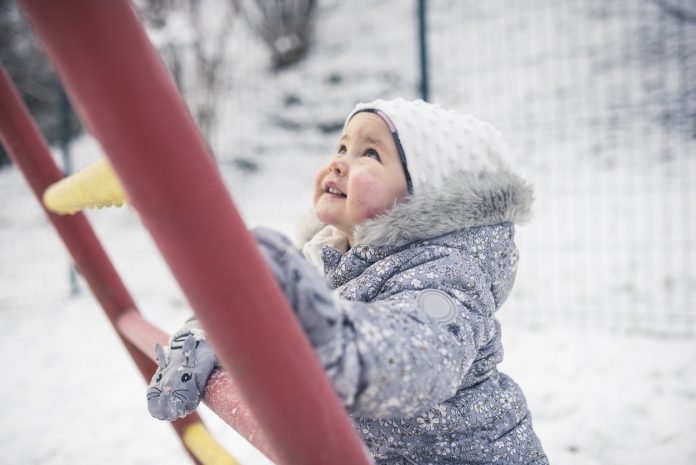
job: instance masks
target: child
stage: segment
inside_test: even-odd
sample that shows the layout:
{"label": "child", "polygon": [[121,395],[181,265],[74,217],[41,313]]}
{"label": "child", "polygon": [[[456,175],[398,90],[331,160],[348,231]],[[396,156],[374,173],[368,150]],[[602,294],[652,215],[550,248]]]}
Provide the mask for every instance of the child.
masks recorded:
{"label": "child", "polygon": [[[505,165],[506,147],[499,132],[488,123],[420,101],[394,100],[359,104],[348,117],[336,152],[316,176],[313,200],[315,217],[303,225],[302,255],[282,236],[267,230],[255,230],[256,239],[275,276],[286,295],[355,426],[378,464],[545,464],[549,463],[532,428],[530,414],[519,386],[496,369],[503,356],[500,326],[494,315],[511,291],[518,259],[513,223],[528,220],[532,201],[531,188]],[[156,417],[170,420],[195,408],[203,389],[192,406],[159,396],[164,368],[159,368],[149,392],[150,411]],[[191,334],[200,341],[206,338],[190,324],[173,336],[169,357],[184,357],[181,341]],[[199,375],[203,386],[211,368],[208,363]],[[210,350],[206,344],[194,350]]]}

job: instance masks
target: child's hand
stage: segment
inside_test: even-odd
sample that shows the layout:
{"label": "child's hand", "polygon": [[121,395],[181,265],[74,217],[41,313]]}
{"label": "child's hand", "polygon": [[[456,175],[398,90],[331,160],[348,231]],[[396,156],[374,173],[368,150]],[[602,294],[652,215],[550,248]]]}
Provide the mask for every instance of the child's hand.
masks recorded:
{"label": "child's hand", "polygon": [[261,228],[255,228],[253,233],[268,264],[276,280],[283,291],[289,303],[301,321],[306,332],[315,347],[319,346],[332,337],[335,330],[337,308],[324,277],[295,249],[287,238],[278,232]]}
{"label": "child's hand", "polygon": [[157,343],[155,348],[157,357],[158,367],[147,390],[148,410],[153,417],[162,420],[171,421],[184,416],[195,410],[203,396],[206,382],[217,364],[215,355],[207,341],[202,330],[187,325],[172,338],[167,352]]}

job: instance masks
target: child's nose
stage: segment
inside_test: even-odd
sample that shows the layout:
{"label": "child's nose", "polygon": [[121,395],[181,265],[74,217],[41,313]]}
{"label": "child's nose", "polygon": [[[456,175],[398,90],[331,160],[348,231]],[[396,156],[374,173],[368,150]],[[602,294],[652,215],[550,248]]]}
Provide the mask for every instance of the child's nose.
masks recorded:
{"label": "child's nose", "polygon": [[328,168],[330,173],[334,173],[339,176],[343,176],[347,173],[348,169],[348,165],[343,158],[335,159],[330,163]]}

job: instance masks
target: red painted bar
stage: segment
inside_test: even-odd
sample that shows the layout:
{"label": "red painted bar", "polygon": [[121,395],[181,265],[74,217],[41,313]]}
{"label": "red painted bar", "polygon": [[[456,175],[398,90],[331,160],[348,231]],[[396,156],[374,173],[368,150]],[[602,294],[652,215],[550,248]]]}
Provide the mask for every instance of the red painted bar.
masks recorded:
{"label": "red painted bar", "polygon": [[[41,201],[44,190],[50,185],[63,178],[63,174],[52,159],[48,146],[13,85],[4,67],[0,67],[0,138],[15,164],[23,173],[39,202],[43,206]],[[83,213],[70,216],[55,215],[44,208],[46,214],[63,241],[72,257],[74,262],[108,317],[115,329],[119,316],[125,312],[137,312],[135,304],[109,259]],[[156,364],[140,352],[133,344],[120,337],[147,383],[156,369]],[[197,414],[178,421],[172,424],[180,437],[188,424],[201,420]],[[195,463],[201,463],[191,456]]]}
{"label": "red painted bar", "polygon": [[246,406],[241,396],[240,391],[228,374],[221,370],[215,370],[211,376],[206,386],[204,397],[205,404],[223,420],[260,451],[275,462],[280,463],[278,456],[267,436],[262,430],[251,411]]}
{"label": "red painted bar", "polygon": [[164,347],[168,347],[169,336],[163,331],[144,319],[142,315],[136,311],[128,311],[119,316],[117,323],[117,327],[120,333],[152,361],[156,362],[156,358],[154,348],[155,343],[158,343]]}
{"label": "red painted bar", "polygon": [[[207,383],[203,400],[207,406],[261,452],[275,462],[276,457],[268,440],[262,432],[249,409],[242,402],[238,388],[227,374],[220,370],[215,370]],[[134,311],[130,311],[123,314],[118,321],[118,327],[122,334],[145,354],[150,355],[151,360],[155,361],[155,352],[151,349],[156,341],[166,347],[169,339],[167,334],[144,319],[140,313]]]}
{"label": "red painted bar", "polygon": [[83,120],[101,143],[132,202],[172,270],[223,363],[239,387],[241,393],[283,465],[357,465],[370,463],[363,446],[318,362],[313,351],[241,219],[212,160],[173,83],[128,1],[68,0],[64,1],[22,0],[20,4],[57,69]]}

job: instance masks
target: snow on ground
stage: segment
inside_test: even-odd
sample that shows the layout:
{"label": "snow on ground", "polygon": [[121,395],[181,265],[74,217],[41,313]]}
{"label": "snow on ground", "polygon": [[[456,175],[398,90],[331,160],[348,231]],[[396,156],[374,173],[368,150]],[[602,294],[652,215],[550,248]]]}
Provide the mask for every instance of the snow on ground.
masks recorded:
{"label": "snow on ground", "polygon": [[[92,297],[84,291],[79,297],[69,298],[65,267],[37,275],[21,266],[26,247],[39,248],[48,263],[63,263],[65,253],[16,170],[11,169],[0,172],[0,317],[0,353],[7,355],[9,376],[0,386],[0,397],[6,400],[0,422],[1,464],[73,465],[99,462],[103,464],[190,463],[171,427],[148,416],[145,400],[145,385]],[[690,367],[696,355],[695,339],[660,339],[575,330],[553,325],[535,328],[505,323],[505,312],[515,312],[510,302],[502,310],[506,359],[502,367],[524,387],[534,418],[535,426],[554,465],[587,464],[610,465],[668,463],[679,465],[693,464],[696,456],[696,372]],[[182,296],[132,209],[125,208],[90,212],[91,221],[146,317],[168,331],[176,329],[189,314]],[[296,177],[293,184],[284,174],[290,168],[279,163],[260,176],[245,178],[232,171],[225,176],[234,181],[232,191],[249,224],[277,225],[290,235],[290,219],[305,209],[301,201],[272,215],[256,194],[263,183],[293,189],[300,199],[308,192]],[[220,441],[246,465],[268,463],[203,407],[204,418]],[[83,139],[77,149],[96,152],[94,144]]]}

